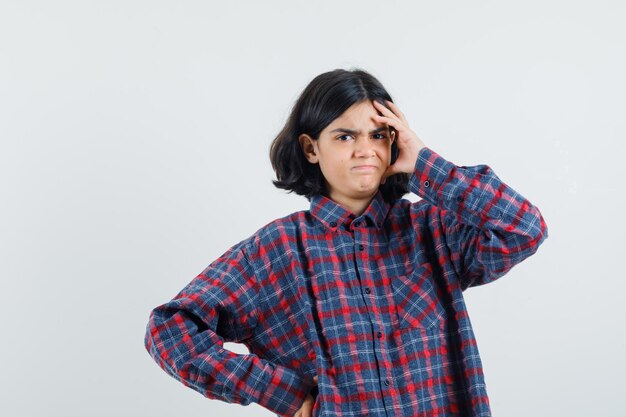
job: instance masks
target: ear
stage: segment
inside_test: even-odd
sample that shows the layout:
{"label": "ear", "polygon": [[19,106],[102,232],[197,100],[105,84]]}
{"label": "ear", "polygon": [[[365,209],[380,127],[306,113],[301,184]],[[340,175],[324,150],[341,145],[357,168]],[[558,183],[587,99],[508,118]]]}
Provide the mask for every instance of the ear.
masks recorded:
{"label": "ear", "polygon": [[396,130],[392,128],[391,130],[391,134],[390,138],[391,138],[390,144],[393,144],[394,140],[395,142],[397,132],[396,131]]}
{"label": "ear", "polygon": [[307,134],[301,134],[298,139],[302,150],[306,158],[309,162],[313,164],[318,163],[318,158],[316,149],[316,144],[314,140]]}

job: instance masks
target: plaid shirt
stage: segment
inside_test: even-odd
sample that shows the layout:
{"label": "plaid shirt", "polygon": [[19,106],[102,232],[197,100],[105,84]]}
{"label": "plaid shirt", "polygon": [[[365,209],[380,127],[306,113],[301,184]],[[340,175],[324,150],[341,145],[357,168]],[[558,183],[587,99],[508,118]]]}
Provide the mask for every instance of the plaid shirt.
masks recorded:
{"label": "plaid shirt", "polygon": [[[163,370],[187,386],[209,398],[245,405],[255,402],[281,416],[293,417],[310,391],[316,393],[313,417],[490,416],[490,410],[479,352],[462,293],[466,288],[492,282],[533,253],[548,235],[546,225],[537,207],[500,180],[488,165],[456,166],[428,147],[421,149],[408,188],[423,199],[414,203],[402,198],[388,205],[379,190],[363,214],[358,217],[323,195],[312,197],[310,208],[271,222],[231,248],[202,271],[170,301],[151,311],[144,346]],[[223,341],[240,342],[248,347],[250,354],[238,354],[223,348]],[[313,388],[312,376],[318,375],[318,388]]]}

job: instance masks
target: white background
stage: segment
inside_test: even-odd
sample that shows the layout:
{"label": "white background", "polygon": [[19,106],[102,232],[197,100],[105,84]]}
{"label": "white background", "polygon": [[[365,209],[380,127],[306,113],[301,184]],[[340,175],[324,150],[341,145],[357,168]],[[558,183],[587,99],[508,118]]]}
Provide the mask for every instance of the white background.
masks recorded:
{"label": "white background", "polygon": [[458,165],[487,164],[507,183],[542,210],[550,235],[537,252],[494,283],[464,292],[483,361],[493,416],[623,416],[625,329],[624,298],[624,141],[626,137],[626,8],[621,1],[362,1],[54,1],[1,1],[0,8],[0,353],[0,414],[4,416],[274,416],[256,404],[246,407],[209,400],[166,375],[147,354],[142,341],[150,310],[171,298],[223,251],[271,220],[308,207],[307,199],[273,188],[268,149],[300,92],[316,74],[337,68],[363,67],[381,80],[425,144]]}

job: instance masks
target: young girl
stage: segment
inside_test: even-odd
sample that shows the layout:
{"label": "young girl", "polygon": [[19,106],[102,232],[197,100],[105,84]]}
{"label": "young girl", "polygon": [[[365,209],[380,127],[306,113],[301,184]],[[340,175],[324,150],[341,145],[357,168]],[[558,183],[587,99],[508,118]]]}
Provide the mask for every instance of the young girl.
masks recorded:
{"label": "young girl", "polygon": [[[277,178],[275,186],[306,196],[311,208],[274,220],[234,246],[209,265],[173,298],[151,312],[144,343],[151,356],[167,373],[208,398],[246,405],[253,401],[281,416],[315,417],[490,416],[490,408],[478,349],[463,297],[463,290],[496,280],[534,252],[547,237],[547,227],[537,207],[499,179],[488,165],[457,166],[423,144],[379,81],[363,70],[335,70],[314,77],[296,102],[284,128],[272,143],[270,156]],[[223,348],[224,341],[244,343],[251,353],[240,355]],[[409,190],[423,199],[414,203],[402,198]]]}

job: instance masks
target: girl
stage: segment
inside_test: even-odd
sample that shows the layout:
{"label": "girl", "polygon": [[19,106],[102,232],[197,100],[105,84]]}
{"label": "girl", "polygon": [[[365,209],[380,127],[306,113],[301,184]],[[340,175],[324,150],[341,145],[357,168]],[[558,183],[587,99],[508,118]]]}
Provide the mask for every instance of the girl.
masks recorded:
{"label": "girl", "polygon": [[[537,207],[499,179],[488,165],[457,166],[423,144],[379,81],[363,70],[334,70],[315,77],[298,98],[285,126],[271,145],[270,156],[276,175],[275,186],[307,197],[311,208],[276,219],[232,247],[202,271],[170,301],[151,311],[144,344],[152,357],[168,374],[209,398],[246,405],[253,401],[281,416],[315,417],[390,416],[490,416],[490,410],[479,352],[463,298],[464,289],[491,282],[534,253],[547,236],[547,227]],[[240,355],[223,348],[223,341],[245,343],[250,353]],[[414,203],[402,198],[409,190],[423,199]]]}

